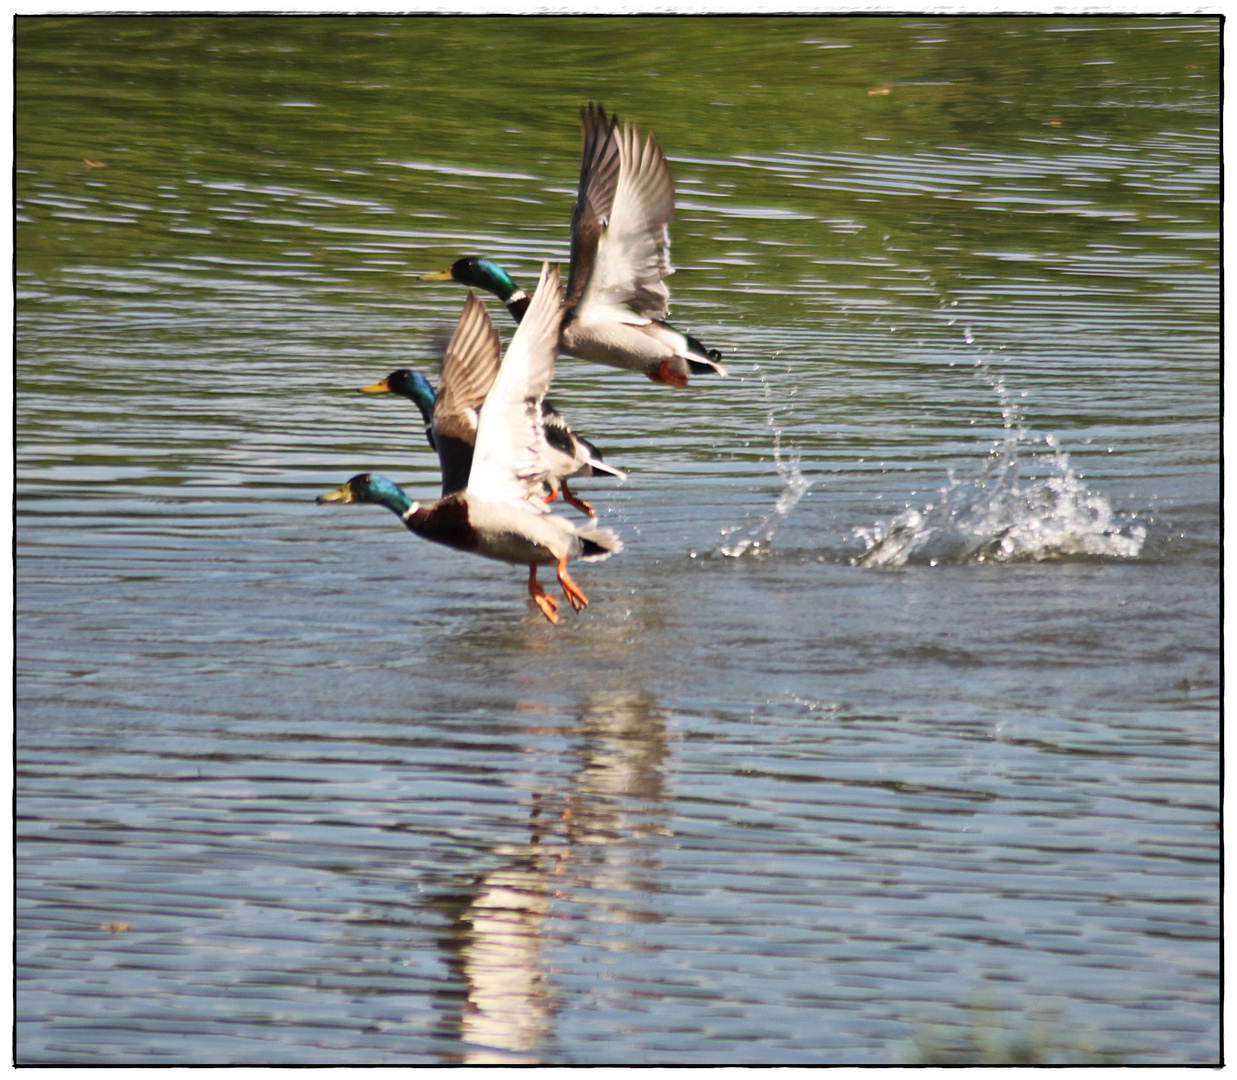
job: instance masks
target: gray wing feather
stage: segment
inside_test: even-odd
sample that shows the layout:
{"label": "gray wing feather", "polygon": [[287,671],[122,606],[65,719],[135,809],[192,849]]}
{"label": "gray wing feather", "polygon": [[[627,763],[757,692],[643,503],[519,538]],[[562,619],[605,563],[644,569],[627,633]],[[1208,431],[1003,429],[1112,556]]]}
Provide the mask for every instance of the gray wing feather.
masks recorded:
{"label": "gray wing feather", "polygon": [[575,305],[584,293],[594,264],[598,243],[609,219],[619,181],[620,159],[617,115],[608,119],[602,107],[591,102],[581,112],[583,135],[583,148],[579,186],[571,223],[571,256],[567,289],[567,306]]}
{"label": "gray wing feather", "polygon": [[593,267],[580,307],[626,308],[647,319],[664,319],[669,313],[669,293],[663,279],[674,271],[670,261],[669,223],[673,215],[674,187],[663,152],[651,135],[642,143],[638,126],[626,123],[615,139],[619,150],[620,170],[609,221],[598,243]]}
{"label": "gray wing feather", "polygon": [[472,444],[476,440],[477,415],[497,376],[500,365],[500,346],[499,337],[482,302],[469,290],[464,309],[445,352],[433,420],[434,436],[445,435]]}

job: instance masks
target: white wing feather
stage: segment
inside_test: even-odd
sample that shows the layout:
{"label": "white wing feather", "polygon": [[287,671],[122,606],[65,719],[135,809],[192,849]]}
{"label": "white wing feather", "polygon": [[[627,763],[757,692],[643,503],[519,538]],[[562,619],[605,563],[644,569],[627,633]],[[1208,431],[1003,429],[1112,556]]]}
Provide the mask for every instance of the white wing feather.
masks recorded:
{"label": "white wing feather", "polygon": [[673,271],[669,258],[670,244],[668,226],[673,213],[674,187],[663,152],[651,135],[641,146],[639,129],[633,124],[625,124],[621,132],[615,131],[620,153],[620,172],[609,221],[598,243],[593,270],[579,306],[580,318],[605,318],[640,324],[650,319],[664,319],[669,313],[669,293],[663,279]]}
{"label": "white wing feather", "polygon": [[563,307],[559,266],[546,262],[543,267],[538,287],[501,363],[497,377],[481,408],[468,491],[485,502],[522,503],[535,512],[549,512],[540,496],[542,482],[553,468],[548,458],[540,406],[554,375]]}

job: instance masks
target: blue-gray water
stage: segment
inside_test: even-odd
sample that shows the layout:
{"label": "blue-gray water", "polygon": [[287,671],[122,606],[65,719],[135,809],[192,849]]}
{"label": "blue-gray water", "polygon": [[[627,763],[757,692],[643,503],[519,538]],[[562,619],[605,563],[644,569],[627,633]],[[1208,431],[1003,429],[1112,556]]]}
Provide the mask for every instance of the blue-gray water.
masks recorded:
{"label": "blue-gray water", "polygon": [[[770,20],[30,19],[17,22],[17,1060],[27,1063],[423,1064],[509,1060],[560,1064],[1016,1062],[1205,1063],[1219,1060],[1218,844],[1219,580],[1219,29],[1215,19],[921,19]],[[593,97],[658,134],[676,177],[674,320],[724,352],[731,379],[699,378],[684,392],[564,357],[552,396],[630,480],[577,484],[627,543],[621,556],[574,570],[592,606],[552,627],[529,604],[522,571],[422,543],[377,507],[316,507],[314,497],[363,469],[387,473],[420,498],[434,495],[437,468],[411,404],[355,392],[402,364],[433,372],[433,336],[459,316],[464,290],[413,280],[464,253],[489,253],[530,285],[543,258],[564,258],[580,146],[576,109]]]}

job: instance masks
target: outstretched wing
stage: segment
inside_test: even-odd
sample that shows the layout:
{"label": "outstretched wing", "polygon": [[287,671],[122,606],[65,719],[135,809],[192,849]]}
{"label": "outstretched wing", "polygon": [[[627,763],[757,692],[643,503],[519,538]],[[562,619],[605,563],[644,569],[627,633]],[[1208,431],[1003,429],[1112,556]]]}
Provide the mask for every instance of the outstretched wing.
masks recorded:
{"label": "outstretched wing", "polygon": [[669,294],[663,278],[673,272],[669,257],[670,243],[668,226],[673,214],[674,188],[664,154],[651,135],[642,145],[638,126],[626,123],[613,139],[619,150],[619,175],[607,226],[598,241],[594,264],[580,303],[582,318],[586,310],[602,317],[617,318],[622,309],[628,309],[626,321],[631,321],[631,312],[650,319],[664,319],[669,313]]}
{"label": "outstretched wing", "polygon": [[431,442],[440,457],[443,496],[464,489],[470,475],[480,408],[497,375],[500,359],[499,337],[482,302],[469,290],[463,312],[445,350],[437,398],[434,406],[431,427]]}
{"label": "outstretched wing", "polygon": [[523,503],[534,510],[545,510],[544,502],[534,496],[550,471],[540,405],[553,379],[563,310],[559,266],[548,262],[544,264],[535,295],[510,344],[493,385],[481,409],[468,491],[483,501]]}
{"label": "outstretched wing", "polygon": [[617,115],[608,119],[602,107],[591,102],[581,112],[583,147],[579,186],[571,223],[571,257],[567,289],[567,306],[575,305],[584,293],[594,262],[599,241],[609,221],[619,179],[620,159]]}
{"label": "outstretched wing", "polygon": [[497,376],[500,364],[500,339],[481,300],[469,289],[464,308],[444,355],[433,419],[434,434],[452,437],[471,444],[475,442],[478,413]]}

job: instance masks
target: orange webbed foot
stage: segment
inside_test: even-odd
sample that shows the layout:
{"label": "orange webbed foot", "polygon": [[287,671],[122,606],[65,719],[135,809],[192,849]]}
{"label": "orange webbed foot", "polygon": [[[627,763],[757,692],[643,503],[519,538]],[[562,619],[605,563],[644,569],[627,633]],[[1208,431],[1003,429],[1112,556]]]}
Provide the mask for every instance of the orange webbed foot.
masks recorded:
{"label": "orange webbed foot", "polygon": [[688,387],[688,379],[686,375],[678,373],[672,370],[672,360],[663,360],[656,370],[648,372],[648,376],[652,381],[665,383],[680,388]]}
{"label": "orange webbed foot", "polygon": [[567,558],[565,556],[558,561],[557,572],[558,580],[569,601],[575,610],[579,611],[588,605],[588,600],[571,578],[567,571]]}
{"label": "orange webbed foot", "polygon": [[572,493],[569,488],[565,479],[561,483],[561,490],[565,501],[590,517],[597,517],[596,513],[591,504]]}
{"label": "orange webbed foot", "polygon": [[536,564],[530,566],[530,573],[528,586],[530,595],[534,602],[550,622],[556,624],[558,620],[557,610],[558,606],[557,602],[545,592],[537,580],[536,573]]}

